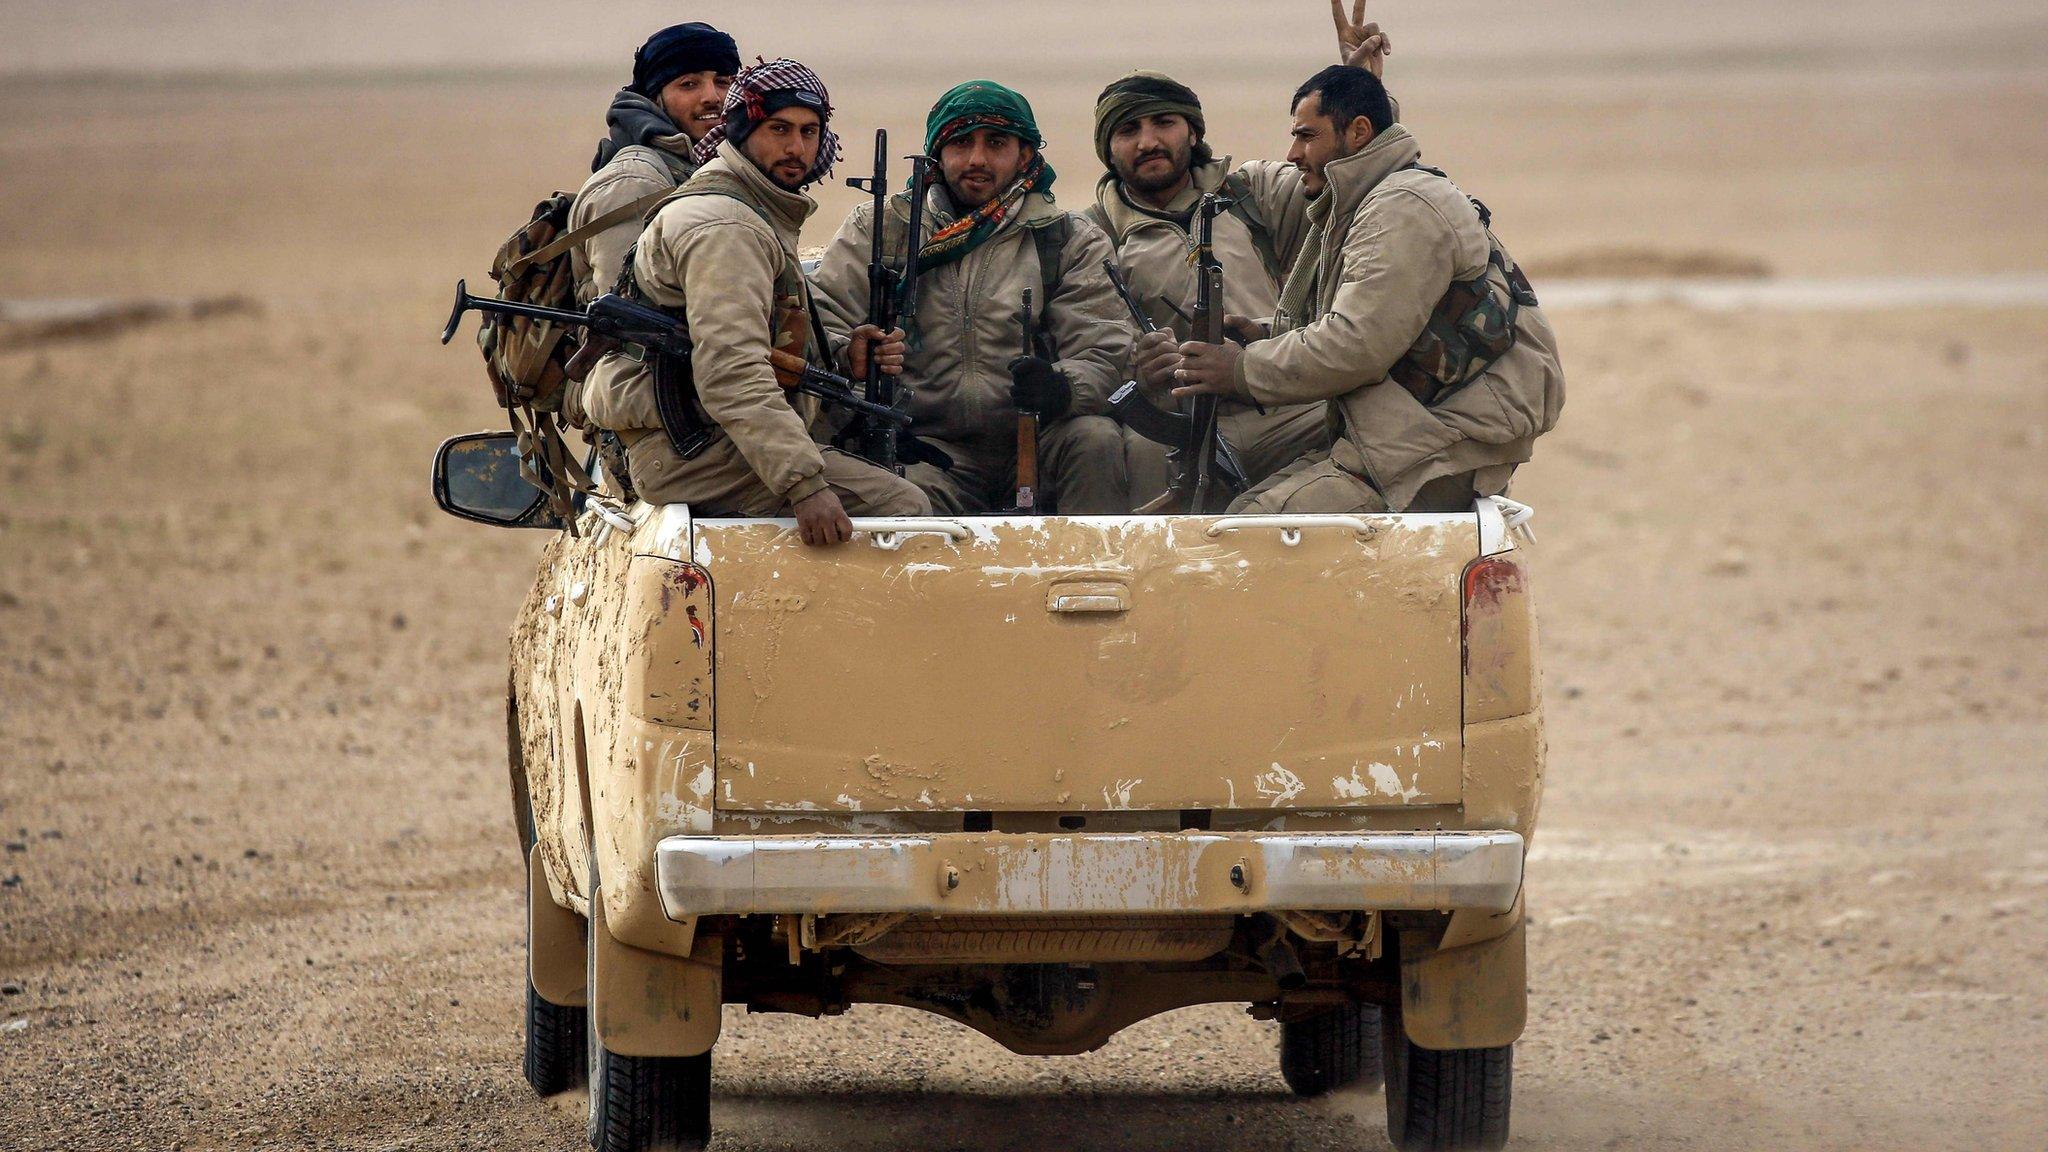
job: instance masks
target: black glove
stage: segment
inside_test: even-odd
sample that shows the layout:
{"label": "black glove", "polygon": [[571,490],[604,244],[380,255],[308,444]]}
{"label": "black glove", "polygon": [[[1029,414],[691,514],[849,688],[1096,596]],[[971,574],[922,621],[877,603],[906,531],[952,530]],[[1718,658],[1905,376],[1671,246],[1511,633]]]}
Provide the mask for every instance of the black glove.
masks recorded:
{"label": "black glove", "polygon": [[1051,362],[1035,356],[1020,356],[1010,362],[1007,367],[1012,376],[1011,398],[1020,411],[1036,414],[1042,421],[1050,422],[1063,417],[1071,408],[1073,396],[1071,383]]}

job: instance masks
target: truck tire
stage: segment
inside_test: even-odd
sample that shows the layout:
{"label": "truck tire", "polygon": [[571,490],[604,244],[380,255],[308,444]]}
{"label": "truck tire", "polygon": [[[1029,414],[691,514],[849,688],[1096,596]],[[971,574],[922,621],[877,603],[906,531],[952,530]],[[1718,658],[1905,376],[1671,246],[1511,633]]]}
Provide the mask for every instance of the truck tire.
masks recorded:
{"label": "truck tire", "polygon": [[[710,1142],[711,1054],[692,1057],[629,1057],[606,1050],[593,1018],[593,1022],[585,1028],[589,1091],[588,1138],[595,1152],[698,1152]],[[593,939],[585,951],[594,969],[597,945]],[[601,888],[593,886],[591,902],[601,900]],[[595,995],[598,985],[593,972],[587,983]],[[593,860],[590,875],[597,875]]]}
{"label": "truck tire", "polygon": [[1283,1078],[1295,1096],[1319,1097],[1341,1088],[1356,1087],[1377,1091],[1382,1084],[1381,1010],[1374,1004],[1353,1004],[1301,1020],[1281,1023],[1280,1037],[1280,1061]]}
{"label": "truck tire", "polygon": [[1422,1049],[1408,1040],[1398,1012],[1389,1012],[1383,1022],[1385,1089],[1389,1141],[1402,1152],[1497,1152],[1508,1141],[1512,1082],[1513,1046],[1445,1051]]}
{"label": "truck tire", "polygon": [[[585,1008],[556,1005],[542,997],[532,982],[532,941],[529,933],[528,946],[523,1072],[532,1089],[545,1099],[584,1085],[587,1071],[586,1043],[587,1015]],[[522,819],[522,837],[530,853],[532,843],[530,820]],[[531,901],[530,882],[527,891]]]}
{"label": "truck tire", "polygon": [[636,1058],[609,1053],[593,1030],[588,1043],[591,1051],[590,1092],[591,1144],[599,1152],[653,1152],[657,1150],[702,1150],[710,1141],[711,1054],[684,1058]]}
{"label": "truck tire", "polygon": [[523,1068],[525,1077],[537,1094],[545,1098],[560,1094],[583,1084],[587,1070],[586,1038],[587,1016],[584,1008],[553,1005],[541,997],[528,978],[526,990],[526,1023]]}

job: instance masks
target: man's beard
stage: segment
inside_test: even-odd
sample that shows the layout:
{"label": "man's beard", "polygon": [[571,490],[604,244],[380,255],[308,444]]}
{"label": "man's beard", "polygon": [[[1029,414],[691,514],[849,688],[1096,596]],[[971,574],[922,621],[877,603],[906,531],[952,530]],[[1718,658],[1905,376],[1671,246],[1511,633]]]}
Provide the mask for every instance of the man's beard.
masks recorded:
{"label": "man's beard", "polygon": [[780,164],[773,165],[765,164],[750,153],[742,146],[741,150],[746,159],[767,178],[769,182],[785,192],[799,193],[811,182],[813,175],[812,168],[806,168],[804,172],[795,177],[795,184],[780,171]]}
{"label": "man's beard", "polygon": [[1329,166],[1357,154],[1358,149],[1349,149],[1340,141],[1336,146],[1336,152],[1325,162],[1317,176],[1322,183],[1322,187],[1316,191],[1307,193],[1307,198],[1311,201],[1318,199],[1329,190],[1329,185],[1327,171]]}
{"label": "man's beard", "polygon": [[[1158,194],[1174,188],[1186,178],[1190,170],[1192,148],[1176,153],[1171,150],[1157,150],[1135,157],[1131,168],[1120,170],[1119,177],[1129,189],[1148,196]],[[1140,174],[1146,163],[1155,157],[1163,157],[1170,162],[1165,175],[1148,177]]]}
{"label": "man's beard", "polygon": [[[989,177],[991,191],[980,202],[971,202],[968,196],[963,192],[961,183],[948,181],[947,191],[957,207],[971,211],[976,210],[1001,197],[1015,181],[1014,176],[1009,184],[994,184],[994,173],[977,172],[973,174]],[[970,173],[962,173],[963,178]]]}

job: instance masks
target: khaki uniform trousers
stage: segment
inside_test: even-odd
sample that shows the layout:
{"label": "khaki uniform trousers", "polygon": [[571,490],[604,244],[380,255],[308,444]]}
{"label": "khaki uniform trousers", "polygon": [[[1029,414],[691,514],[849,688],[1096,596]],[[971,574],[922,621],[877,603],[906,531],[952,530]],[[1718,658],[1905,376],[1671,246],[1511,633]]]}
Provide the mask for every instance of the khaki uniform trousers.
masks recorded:
{"label": "khaki uniform trousers", "polygon": [[[1332,441],[1326,405],[1291,406],[1262,414],[1251,408],[1221,416],[1218,429],[1234,450],[1250,484],[1255,487],[1281,469],[1311,453],[1328,449]],[[1175,472],[1165,447],[1126,430],[1126,450],[1134,510],[1150,503],[1171,488]]]}
{"label": "khaki uniform trousers", "polygon": [[[1306,456],[1240,497],[1228,510],[1232,514],[1370,514],[1390,511],[1384,497],[1363,478],[1333,463],[1327,450]],[[1439,477],[1423,485],[1405,512],[1455,513],[1470,512],[1477,498],[1474,473],[1468,472]]]}
{"label": "khaki uniform trousers", "polygon": [[[630,475],[640,498],[652,504],[688,504],[698,515],[771,518],[789,513],[791,506],[764,485],[729,437],[721,437],[694,460],[681,460],[660,429],[621,433],[627,446]],[[824,480],[852,516],[915,517],[931,515],[932,504],[915,484],[850,455],[824,447]]]}
{"label": "khaki uniform trousers", "polygon": [[[1123,515],[1130,511],[1130,486],[1121,425],[1103,416],[1078,416],[1041,426],[1038,435],[1040,500],[1049,496],[1060,516]],[[978,457],[965,448],[936,440],[927,441],[953,458],[954,466],[949,472],[924,463],[909,466],[905,475],[930,497],[934,511],[941,515],[974,515],[1011,510],[1016,498],[1016,454],[1013,446],[1001,455],[986,450]]]}

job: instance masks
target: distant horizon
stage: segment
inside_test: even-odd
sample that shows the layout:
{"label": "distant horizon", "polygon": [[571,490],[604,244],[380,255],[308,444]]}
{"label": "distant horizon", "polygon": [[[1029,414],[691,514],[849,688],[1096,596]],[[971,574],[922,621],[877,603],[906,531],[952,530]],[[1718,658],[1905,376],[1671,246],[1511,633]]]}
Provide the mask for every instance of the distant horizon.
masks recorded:
{"label": "distant horizon", "polygon": [[[559,29],[554,6],[534,0],[355,0],[338,28],[332,6],[274,0],[227,0],[168,8],[135,0],[85,0],[59,7],[29,0],[0,0],[0,18],[11,34],[0,46],[0,79],[217,79],[240,77],[469,75],[523,72],[570,76],[621,70],[645,32],[683,17],[672,4],[636,0],[578,13],[574,36]],[[1571,74],[1620,64],[1648,71],[1673,64],[1744,72],[1828,64],[1917,72],[1930,63],[1996,64],[2048,77],[2048,14],[2026,0],[1962,0],[1937,12],[1900,0],[1872,0],[1845,20],[1839,5],[1812,0],[1727,0],[1706,12],[1683,0],[1611,0],[1511,4],[1495,0],[1374,0],[1367,12],[1391,30],[1401,71],[1483,66],[1517,74]],[[839,0],[828,5],[795,3],[778,11],[825,11],[812,19],[776,19],[757,8],[725,13],[718,21],[740,39],[744,55],[787,54],[842,72],[899,70],[941,57],[958,71],[1113,69],[1157,61],[1161,66],[1274,65],[1323,58],[1332,52],[1328,9],[1318,0],[1278,0],[1253,17],[1235,0],[1106,5],[1087,0],[1042,0],[1030,13],[972,10],[941,0]]]}

